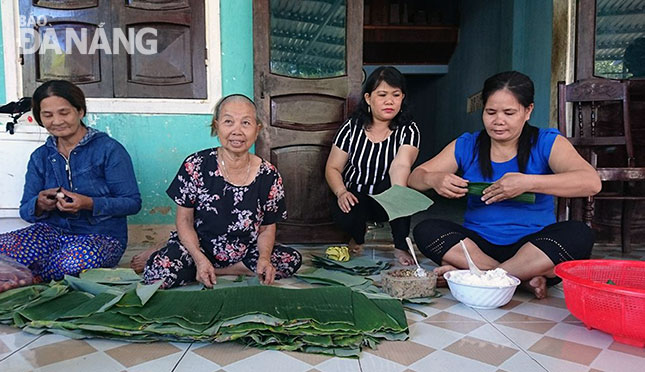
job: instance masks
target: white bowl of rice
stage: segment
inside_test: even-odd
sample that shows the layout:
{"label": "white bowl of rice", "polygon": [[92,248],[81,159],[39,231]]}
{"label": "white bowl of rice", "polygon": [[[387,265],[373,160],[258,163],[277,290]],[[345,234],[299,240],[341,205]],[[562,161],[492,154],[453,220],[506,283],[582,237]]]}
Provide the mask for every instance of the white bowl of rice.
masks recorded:
{"label": "white bowl of rice", "polygon": [[497,269],[485,271],[484,275],[480,276],[473,274],[468,270],[456,270],[447,272],[443,275],[447,282],[452,295],[454,298],[468,306],[479,309],[493,309],[505,305],[511,300],[516,289],[521,281],[517,278],[509,274],[504,269]]}

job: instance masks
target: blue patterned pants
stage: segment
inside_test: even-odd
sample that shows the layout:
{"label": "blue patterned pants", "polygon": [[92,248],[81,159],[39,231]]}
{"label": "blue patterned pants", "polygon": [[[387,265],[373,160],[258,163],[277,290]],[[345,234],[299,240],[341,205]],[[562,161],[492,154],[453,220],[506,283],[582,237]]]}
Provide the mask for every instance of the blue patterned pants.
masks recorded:
{"label": "blue patterned pants", "polygon": [[91,234],[79,235],[63,233],[60,229],[44,223],[37,223],[28,227],[0,235],[0,254],[8,256],[28,267],[36,278],[45,281],[62,279],[65,274],[72,275],[77,275],[84,270],[101,267],[112,267],[117,265],[124,251],[119,241],[107,235]]}

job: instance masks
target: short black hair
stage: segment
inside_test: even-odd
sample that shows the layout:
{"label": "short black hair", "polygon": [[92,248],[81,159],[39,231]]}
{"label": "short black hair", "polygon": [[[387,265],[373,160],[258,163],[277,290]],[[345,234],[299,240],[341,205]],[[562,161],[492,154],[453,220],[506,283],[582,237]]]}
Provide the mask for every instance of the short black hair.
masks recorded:
{"label": "short black hair", "polygon": [[35,119],[40,126],[43,126],[40,116],[41,108],[41,102],[46,98],[53,96],[63,98],[68,101],[71,105],[79,111],[83,110],[83,114],[87,114],[86,100],[83,91],[76,85],[66,80],[50,80],[39,86],[34,92],[32,98],[32,110]]}

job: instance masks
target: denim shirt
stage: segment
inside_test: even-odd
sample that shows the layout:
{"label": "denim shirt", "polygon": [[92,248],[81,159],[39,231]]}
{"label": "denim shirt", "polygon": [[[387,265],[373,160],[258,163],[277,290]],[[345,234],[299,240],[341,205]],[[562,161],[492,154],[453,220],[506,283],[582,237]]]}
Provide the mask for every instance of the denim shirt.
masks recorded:
{"label": "denim shirt", "polygon": [[[71,152],[68,160],[57,151],[57,137],[50,136],[45,144],[36,149],[31,155],[28,165],[25,185],[20,207],[20,216],[29,223],[42,222],[62,229],[65,233],[78,234],[101,234],[108,235],[118,240],[124,250],[127,245],[127,215],[136,214],[141,208],[141,199],[130,156],[121,144],[104,133],[88,127],[88,132]],[[55,209],[35,216],[38,193],[45,189],[60,187],[93,198],[93,210],[82,210],[76,213],[66,213]]]}

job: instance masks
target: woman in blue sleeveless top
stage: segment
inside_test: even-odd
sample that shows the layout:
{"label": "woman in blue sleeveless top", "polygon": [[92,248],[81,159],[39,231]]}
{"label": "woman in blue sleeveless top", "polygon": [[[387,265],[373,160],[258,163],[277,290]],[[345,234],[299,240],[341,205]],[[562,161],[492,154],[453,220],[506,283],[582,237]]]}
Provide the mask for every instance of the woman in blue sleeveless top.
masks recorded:
{"label": "woman in blue sleeveless top", "polygon": [[[447,271],[468,267],[459,242],[463,240],[476,264],[482,269],[502,268],[520,279],[539,298],[546,297],[546,285],[557,282],[553,271],[554,265],[564,261],[589,258],[594,241],[593,231],[579,221],[555,222],[554,197],[584,197],[596,194],[601,189],[601,182],[594,168],[583,159],[569,142],[554,129],[539,129],[528,124],[534,105],[534,87],[530,78],[518,72],[511,71],[497,74],[487,79],[482,90],[484,131],[465,133],[445,147],[438,155],[416,168],[409,177],[409,186],[421,190],[434,189],[439,195],[449,198],[468,197],[463,226],[450,221],[431,219],[422,222],[415,227],[413,233],[420,251],[439,265],[435,272],[440,276]],[[489,182],[493,184],[483,190],[483,196],[467,195],[468,185],[473,182]],[[535,203],[531,204],[510,200],[525,192],[536,193]]]}

